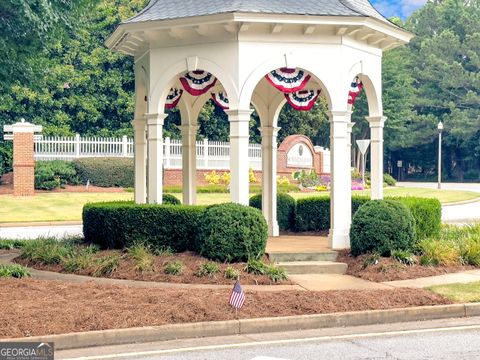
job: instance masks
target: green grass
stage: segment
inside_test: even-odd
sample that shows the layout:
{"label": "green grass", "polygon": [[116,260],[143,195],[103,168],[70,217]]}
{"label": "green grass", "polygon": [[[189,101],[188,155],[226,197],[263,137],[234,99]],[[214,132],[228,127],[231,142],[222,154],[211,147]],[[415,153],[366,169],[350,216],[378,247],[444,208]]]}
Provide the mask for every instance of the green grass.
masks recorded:
{"label": "green grass", "polygon": [[[134,194],[127,192],[121,193],[43,193],[30,197],[14,197],[10,195],[0,195],[0,223],[21,222],[64,221],[81,221],[82,207],[89,202],[117,201],[124,200],[132,200]],[[385,189],[385,196],[409,196],[433,198],[438,198],[442,204],[468,200],[478,198],[480,194],[474,192],[464,191],[391,187]],[[225,203],[230,201],[230,193],[199,193],[196,198],[199,205],[209,205],[219,203]],[[329,192],[305,193],[289,193],[296,199],[315,196],[326,196]],[[370,190],[354,191],[354,194],[369,196]],[[177,198],[182,199],[182,193],[173,193]]]}
{"label": "green grass", "polygon": [[480,302],[480,282],[469,283],[461,284],[461,283],[429,287],[428,290],[457,302],[461,303],[476,302]]}

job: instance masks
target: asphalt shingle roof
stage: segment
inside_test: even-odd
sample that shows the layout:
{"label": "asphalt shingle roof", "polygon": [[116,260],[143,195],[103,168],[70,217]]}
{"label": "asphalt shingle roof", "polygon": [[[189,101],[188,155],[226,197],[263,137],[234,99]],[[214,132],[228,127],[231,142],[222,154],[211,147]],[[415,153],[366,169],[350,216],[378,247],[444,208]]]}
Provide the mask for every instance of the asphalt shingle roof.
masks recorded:
{"label": "asphalt shingle roof", "polygon": [[371,17],[383,21],[388,22],[371,4],[368,0],[299,0],[295,1],[289,0],[151,0],[147,7],[138,14],[124,22],[131,23],[161,20],[177,19],[181,18],[238,12],[247,13],[281,14],[298,15],[329,16],[350,16]]}

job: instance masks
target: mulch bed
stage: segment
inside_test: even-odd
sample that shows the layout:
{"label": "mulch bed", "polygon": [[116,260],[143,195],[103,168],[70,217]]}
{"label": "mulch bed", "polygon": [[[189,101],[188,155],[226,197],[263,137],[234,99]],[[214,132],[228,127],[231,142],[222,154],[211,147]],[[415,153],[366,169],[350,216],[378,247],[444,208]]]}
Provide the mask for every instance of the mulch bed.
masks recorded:
{"label": "mulch bed", "polygon": [[347,274],[371,281],[378,282],[413,279],[423,277],[441,275],[475,269],[475,267],[471,266],[452,265],[448,266],[435,266],[409,265],[405,265],[391,258],[380,257],[377,264],[372,264],[366,265],[366,260],[369,255],[362,255],[355,258],[347,251],[340,251],[337,261],[348,264]]}
{"label": "mulch bed", "polygon": [[[114,253],[122,253],[122,257],[119,266],[113,273],[103,276],[109,278],[148,281],[178,283],[197,284],[202,284],[231,285],[233,280],[224,277],[225,269],[229,266],[239,270],[241,283],[247,285],[283,285],[294,284],[288,280],[277,282],[272,282],[268,276],[250,274],[244,271],[246,263],[225,264],[217,263],[221,271],[214,277],[203,276],[201,277],[195,275],[200,265],[210,261],[192,252],[187,252],[170,255],[155,256],[154,271],[140,272],[135,269],[135,262],[125,254],[118,250],[108,250],[106,251],[100,251],[96,256],[101,257]],[[27,260],[17,258],[13,260],[20,264],[42,270],[66,273],[62,265],[47,265],[31,263]],[[181,275],[170,275],[164,273],[165,264],[174,261],[181,261],[185,266]],[[95,266],[90,268],[74,273],[80,275],[92,276]]]}
{"label": "mulch bed", "polygon": [[[124,286],[110,286],[91,283],[74,284],[57,281],[45,281],[29,279],[2,279],[0,283],[0,298],[3,310],[0,314],[0,338],[32,336],[109,329],[221,320],[230,320],[235,318],[234,312],[228,303],[230,290],[217,290],[138,288],[132,288]],[[246,303],[239,313],[239,318],[277,317],[283,316],[383,309],[430,305],[449,304],[451,301],[427,291],[418,289],[396,289],[391,290],[341,291],[311,292],[303,291],[263,292],[246,291]]]}

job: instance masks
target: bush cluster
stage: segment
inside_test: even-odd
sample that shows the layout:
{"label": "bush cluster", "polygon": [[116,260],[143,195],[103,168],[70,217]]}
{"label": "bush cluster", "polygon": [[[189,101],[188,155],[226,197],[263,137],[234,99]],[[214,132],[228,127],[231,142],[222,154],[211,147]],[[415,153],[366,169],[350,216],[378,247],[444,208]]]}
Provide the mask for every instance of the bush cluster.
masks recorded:
{"label": "bush cluster", "polygon": [[154,252],[169,248],[177,252],[188,250],[194,251],[212,260],[225,261],[242,261],[249,258],[263,255],[265,250],[267,237],[267,225],[261,212],[252,208],[236,204],[222,204],[209,206],[159,205],[139,205],[132,202],[87,203],[83,210],[83,228],[86,241],[99,245],[103,248],[127,248],[140,244],[147,246]]}
{"label": "bush cluster", "polygon": [[[290,230],[294,230],[295,226],[295,208],[296,204],[295,199],[291,196],[287,194],[283,193],[277,193],[277,219],[280,230],[285,231]],[[251,197],[249,201],[249,206],[262,210],[262,194],[258,194]]]}
{"label": "bush cluster", "polygon": [[52,190],[65,185],[70,184],[77,185],[79,182],[75,168],[71,162],[60,160],[54,160],[52,161],[37,161],[35,164],[34,179],[35,189],[44,190]]}
{"label": "bush cluster", "polygon": [[414,248],[416,240],[415,231],[415,221],[410,211],[404,204],[399,201],[393,200],[372,200],[360,207],[353,217],[350,233],[351,251],[354,256],[371,252],[376,252],[383,256],[390,256],[393,250],[410,250]]}
{"label": "bush cluster", "polygon": [[112,158],[83,158],[74,160],[73,164],[81,183],[86,184],[88,180],[93,185],[101,187],[134,187],[134,163],[132,158],[118,158],[114,157]]}

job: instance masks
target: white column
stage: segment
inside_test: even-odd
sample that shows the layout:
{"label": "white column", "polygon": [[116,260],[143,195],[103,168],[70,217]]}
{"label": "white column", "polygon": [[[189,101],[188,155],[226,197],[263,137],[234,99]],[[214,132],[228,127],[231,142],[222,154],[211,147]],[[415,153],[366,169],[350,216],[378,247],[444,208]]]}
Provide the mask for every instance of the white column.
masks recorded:
{"label": "white column", "polygon": [[182,178],[183,204],[188,205],[195,205],[196,203],[196,137],[199,126],[195,125],[182,125],[178,127],[181,129],[182,139]]}
{"label": "white column", "polygon": [[[352,174],[352,150],[351,152],[352,147],[352,131],[355,123],[351,122],[351,116],[352,112],[348,111],[347,114],[348,119],[347,128],[347,151],[349,171],[348,172],[348,180],[347,180],[350,185],[347,191],[347,195],[350,199],[346,208],[345,211],[351,214],[352,212],[352,205],[351,201],[352,193],[351,187],[352,179],[351,172]],[[352,217],[349,216],[348,228],[350,229]]]}
{"label": "white column", "polygon": [[140,204],[146,203],[147,195],[146,169],[147,167],[146,160],[147,162],[146,121],[143,117],[132,121],[132,124],[134,128],[134,165],[135,169],[134,188],[134,197],[135,203]]}
{"label": "white column", "polygon": [[382,116],[374,116],[372,117],[366,117],[370,127],[371,149],[370,169],[371,175],[371,199],[383,199],[383,141],[383,130],[386,117]]}
{"label": "white column", "polygon": [[249,159],[248,155],[249,137],[249,123],[252,110],[230,110],[226,111],[229,118],[230,128],[230,171],[231,175],[230,190],[232,202],[241,204],[248,205],[249,201]]}
{"label": "white column", "polygon": [[163,188],[163,128],[164,120],[167,115],[165,114],[147,114],[148,137],[147,135],[148,143],[148,203],[153,204],[162,204]]}
{"label": "white column", "polygon": [[350,247],[350,242],[349,233],[351,221],[351,211],[347,211],[351,208],[351,191],[350,158],[347,151],[348,137],[348,125],[350,121],[351,112],[347,111],[330,111],[328,114],[330,118],[330,129],[331,133],[330,137],[331,149],[331,196],[330,213],[331,222],[329,236],[330,245],[332,249],[344,249]]}
{"label": "white column", "polygon": [[269,126],[265,126],[260,128],[259,127],[262,137],[262,211],[267,221],[269,236],[279,236],[279,228],[277,220],[277,183],[276,179],[277,173],[277,135],[280,128]]}

